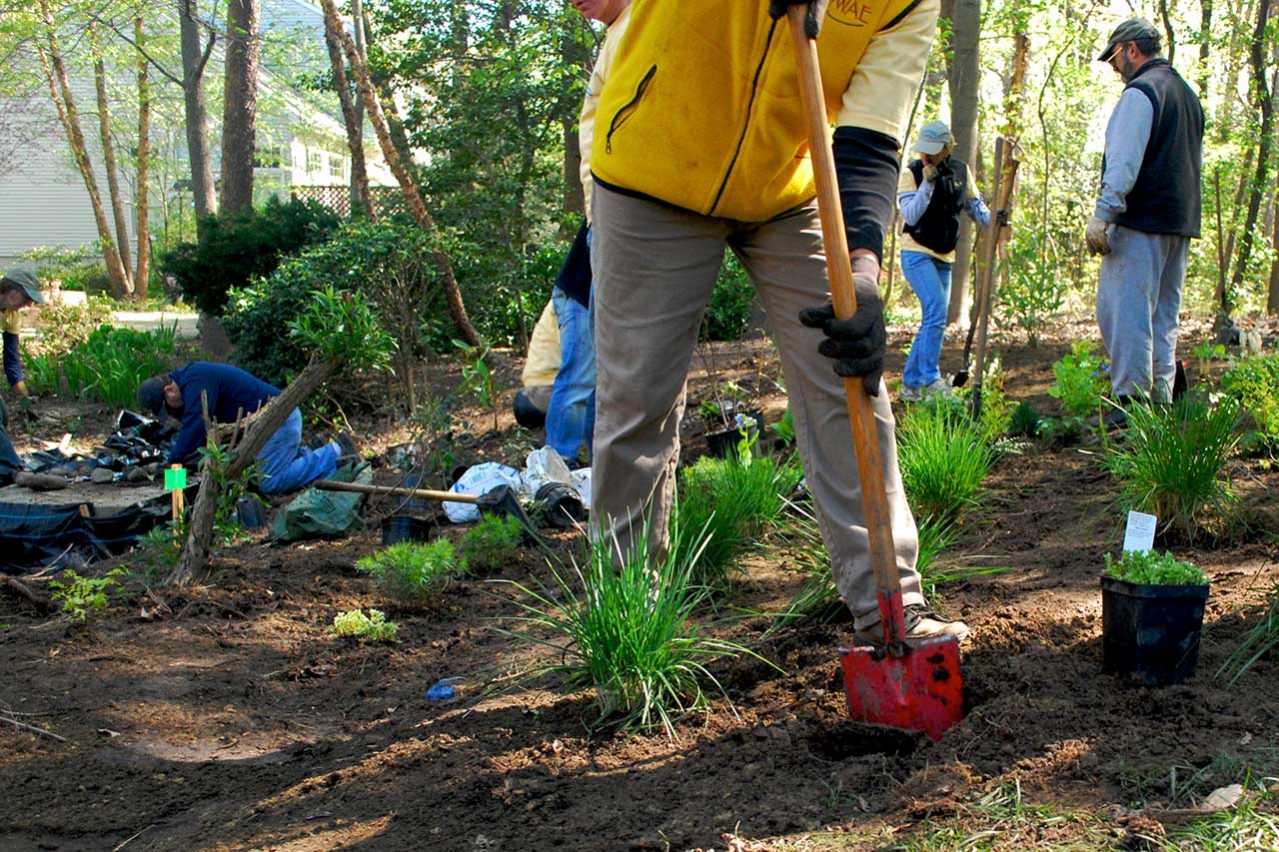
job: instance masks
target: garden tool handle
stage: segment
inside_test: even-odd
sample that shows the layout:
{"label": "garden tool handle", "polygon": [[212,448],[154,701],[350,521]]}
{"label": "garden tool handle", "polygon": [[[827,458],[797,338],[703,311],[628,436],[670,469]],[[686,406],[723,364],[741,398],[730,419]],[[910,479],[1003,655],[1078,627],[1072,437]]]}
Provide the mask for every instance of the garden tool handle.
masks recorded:
{"label": "garden tool handle", "polygon": [[[837,318],[848,319],[856,313],[856,298],[850,255],[846,236],[815,43],[805,33],[806,6],[793,5],[787,13],[795,49],[800,88],[814,174],[833,307]],[[873,404],[860,378],[845,378],[845,394],[866,519],[873,572],[886,644],[891,648],[904,647],[905,627],[902,597]]]}

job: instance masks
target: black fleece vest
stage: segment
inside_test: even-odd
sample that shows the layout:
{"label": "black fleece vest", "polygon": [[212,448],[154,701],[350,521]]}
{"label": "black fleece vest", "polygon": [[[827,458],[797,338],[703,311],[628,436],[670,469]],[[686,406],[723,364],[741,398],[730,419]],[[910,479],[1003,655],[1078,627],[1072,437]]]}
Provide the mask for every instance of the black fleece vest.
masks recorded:
{"label": "black fleece vest", "polygon": [[[915,224],[903,226],[905,233],[910,234],[918,244],[942,254],[947,254],[954,250],[957,244],[961,213],[965,200],[968,179],[966,164],[951,157],[939,165],[939,172],[935,181],[929,204],[924,213]],[[917,158],[908,165],[918,188],[923,182],[923,161]]]}
{"label": "black fleece vest", "polygon": [[1117,217],[1116,223],[1127,228],[1153,234],[1170,234],[1199,237],[1201,222],[1201,174],[1204,115],[1199,99],[1171,65],[1165,59],[1153,59],[1140,68],[1127,87],[1139,90],[1149,98],[1153,108],[1151,131],[1136,182],[1126,198],[1127,209]]}

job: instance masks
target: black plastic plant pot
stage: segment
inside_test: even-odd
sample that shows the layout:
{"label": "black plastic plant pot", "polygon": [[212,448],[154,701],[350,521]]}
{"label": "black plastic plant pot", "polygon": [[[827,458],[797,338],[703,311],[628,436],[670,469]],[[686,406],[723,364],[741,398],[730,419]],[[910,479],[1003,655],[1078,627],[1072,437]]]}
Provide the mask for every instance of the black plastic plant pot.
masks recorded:
{"label": "black plastic plant pot", "polygon": [[383,547],[407,541],[429,541],[432,525],[429,520],[405,515],[394,515],[384,519],[381,528],[381,538]]}
{"label": "black plastic plant pot", "polygon": [[1179,683],[1190,677],[1198,661],[1205,603],[1209,593],[1209,585],[1144,585],[1102,576],[1103,640],[1103,668],[1106,672],[1130,675],[1148,686],[1161,686]]}
{"label": "black plastic plant pot", "polygon": [[[734,428],[712,433],[707,433],[706,438],[710,455],[719,458],[734,458],[738,456],[740,443],[743,438],[742,430]],[[757,429],[753,429],[749,432],[756,433]]]}

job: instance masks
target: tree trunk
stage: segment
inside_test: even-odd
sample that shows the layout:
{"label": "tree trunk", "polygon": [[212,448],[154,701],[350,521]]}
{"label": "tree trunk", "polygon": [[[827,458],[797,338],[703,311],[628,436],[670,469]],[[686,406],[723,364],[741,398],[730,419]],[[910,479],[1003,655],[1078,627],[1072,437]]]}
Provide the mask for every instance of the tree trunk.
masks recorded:
{"label": "tree trunk", "polygon": [[207,230],[206,218],[215,212],[215,191],[211,160],[204,72],[215,37],[211,32],[207,46],[201,50],[201,24],[198,18],[197,0],[178,0],[184,99],[185,128],[188,150],[198,240],[202,240]]}
{"label": "tree trunk", "polygon": [[[145,57],[140,57],[138,65],[138,129],[136,207],[137,264],[134,279],[136,297],[141,300],[147,299],[150,256],[149,233],[149,193],[148,180],[150,148],[149,139],[151,115],[151,95],[148,63]],[[135,42],[143,45],[144,33],[144,19],[140,16],[135,19]]]}
{"label": "tree trunk", "polygon": [[[1243,226],[1239,254],[1235,264],[1231,287],[1237,294],[1242,286],[1254,239],[1254,232],[1263,195],[1265,191],[1270,149],[1272,145],[1274,105],[1266,77],[1267,24],[1271,0],[1259,0],[1257,22],[1250,48],[1251,78],[1251,92],[1255,106],[1261,113],[1260,133],[1257,150],[1255,177],[1250,188],[1247,215]],[[1279,88],[1279,72],[1276,72],[1275,86]]]}
{"label": "tree trunk", "polygon": [[[954,156],[969,166],[973,163],[977,144],[978,93],[980,74],[978,50],[981,21],[981,0],[954,0],[953,41],[954,52],[949,83],[952,108],[952,131],[955,141]],[[967,216],[961,216],[956,255],[952,276],[952,288],[947,318],[948,323],[955,322],[961,316],[966,299],[973,240],[973,224]]]}
{"label": "tree trunk", "polygon": [[122,299],[132,295],[134,287],[130,279],[132,262],[129,250],[129,236],[127,219],[119,181],[118,165],[116,159],[110,124],[110,113],[105,64],[96,35],[96,29],[91,23],[88,29],[88,39],[93,59],[93,69],[98,111],[99,131],[103,153],[103,161],[106,174],[109,200],[111,205],[118,250],[123,271],[124,290],[112,293],[115,298]]}
{"label": "tree trunk", "polygon": [[562,17],[561,46],[561,66],[566,79],[563,88],[565,99],[560,108],[562,137],[564,146],[563,177],[564,181],[563,210],[566,215],[562,217],[561,238],[571,239],[574,232],[573,222],[585,216],[584,197],[581,178],[581,165],[583,153],[580,149],[579,120],[582,96],[578,87],[569,83],[584,77],[591,65],[591,56],[581,36],[581,28],[585,25],[582,17],[573,11]]}
{"label": "tree trunk", "polygon": [[[376,133],[385,158],[400,185],[407,207],[417,224],[425,230],[434,231],[435,225],[407,163],[401,157],[391,138],[367,69],[355,49],[354,43],[342,27],[334,0],[322,0],[327,26],[339,39],[363,99],[365,108]],[[432,254],[440,273],[450,316],[462,340],[470,345],[480,345],[480,337],[469,319],[450,260],[443,250],[433,247]]]}
{"label": "tree trunk", "polygon": [[1272,218],[1272,247],[1274,252],[1271,266],[1268,289],[1267,310],[1268,315],[1279,315],[1279,192],[1277,192],[1274,199],[1274,212]]}
{"label": "tree trunk", "polygon": [[1169,12],[1168,5],[1168,0],[1159,0],[1158,6],[1165,32],[1165,53],[1169,64],[1173,64],[1175,57],[1175,33]]}
{"label": "tree trunk", "polygon": [[[271,399],[254,417],[233,449],[233,456],[223,474],[226,479],[235,480],[256,462],[257,455],[294,410],[324,384],[340,365],[335,361],[312,361],[278,396]],[[212,542],[218,498],[222,486],[205,468],[188,524],[189,533],[177,566],[166,580],[169,585],[186,585],[201,571],[206,563]]]}
{"label": "tree trunk", "polygon": [[49,67],[46,68],[51,95],[56,105],[75,160],[84,181],[102,246],[103,255],[112,292],[126,292],[126,274],[107,220],[94,170],[87,151],[85,140],[56,33],[55,25],[47,0],[40,0],[40,10],[45,27]]}
{"label": "tree trunk", "polygon": [[225,49],[224,100],[222,139],[220,211],[224,214],[235,213],[253,206],[254,165],[260,36],[260,0],[227,0],[227,33]]}
{"label": "tree trunk", "polygon": [[351,186],[353,205],[357,205],[370,220],[377,221],[377,214],[373,201],[369,184],[362,140],[362,114],[357,108],[358,99],[354,98],[346,72],[341,47],[336,36],[330,28],[326,19],[325,35],[334,81],[342,112],[352,162],[351,175]]}
{"label": "tree trunk", "polygon": [[1201,0],[1201,17],[1199,35],[1200,42],[1199,51],[1199,74],[1197,82],[1200,100],[1206,102],[1208,98],[1211,71],[1209,67],[1211,27],[1214,8],[1214,0]]}

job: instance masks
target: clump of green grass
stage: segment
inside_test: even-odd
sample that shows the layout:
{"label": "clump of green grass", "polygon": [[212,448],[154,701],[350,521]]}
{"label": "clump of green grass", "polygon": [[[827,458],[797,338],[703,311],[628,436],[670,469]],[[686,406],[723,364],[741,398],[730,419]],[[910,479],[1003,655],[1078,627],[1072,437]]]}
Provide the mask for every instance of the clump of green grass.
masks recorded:
{"label": "clump of green grass", "polygon": [[29,354],[28,361],[33,367],[33,390],[39,393],[59,393],[63,387],[71,395],[117,407],[127,407],[135,404],[138,385],[147,378],[166,372],[174,365],[176,358],[176,325],[146,332],[103,325],[90,333],[86,340],[67,352],[58,354]]}
{"label": "clump of green grass", "polygon": [[679,493],[672,522],[672,546],[677,560],[691,562],[697,583],[719,590],[726,586],[731,573],[733,558],[742,552],[779,518],[785,507],[784,495],[793,491],[803,474],[794,459],[781,463],[770,457],[748,453],[725,459],[704,457],[681,473]]}
{"label": "clump of green grass", "polygon": [[1178,560],[1167,552],[1160,554],[1152,550],[1147,552],[1125,551],[1119,559],[1113,559],[1110,553],[1105,554],[1106,574],[1112,578],[1136,584],[1149,585],[1202,585],[1207,583],[1205,576],[1199,568],[1191,563]]}
{"label": "clump of green grass", "polygon": [[1177,529],[1191,542],[1206,526],[1227,520],[1236,501],[1225,466],[1238,443],[1239,403],[1231,397],[1220,398],[1214,404],[1201,394],[1190,394],[1172,404],[1130,405],[1126,410],[1128,426],[1122,441],[1106,443],[1105,464],[1123,486],[1122,500],[1128,508],[1157,516],[1164,529]]}
{"label": "clump of green grass", "polygon": [[1094,341],[1080,340],[1072,344],[1072,352],[1053,364],[1054,381],[1049,388],[1049,394],[1058,399],[1067,415],[1087,416],[1098,413],[1102,396],[1108,389],[1108,373],[1102,354]]}
{"label": "clump of green grass", "polygon": [[454,574],[466,568],[458,562],[452,543],[446,539],[437,539],[429,543],[401,542],[361,558],[355,566],[358,571],[371,575],[388,598],[402,605],[410,606],[423,604],[435,593],[445,586]]}
{"label": "clump of green grass", "polygon": [[646,530],[627,553],[598,543],[589,550],[583,565],[573,564],[571,570],[552,566],[553,586],[536,590],[512,582],[525,598],[517,602],[525,614],[519,620],[535,630],[531,632],[504,632],[522,642],[548,646],[556,653],[548,660],[522,673],[523,678],[555,673],[565,677],[568,692],[594,691],[600,724],[627,730],[650,728],[659,725],[674,739],[674,722],[684,714],[707,707],[707,688],[724,691],[707,666],[713,662],[753,653],[740,644],[706,635],[693,620],[693,612],[709,599],[710,589],[697,583],[694,564],[706,540],[704,535],[697,535],[688,543],[673,539],[664,560],[650,560]]}
{"label": "clump of green grass", "polygon": [[942,522],[952,522],[978,503],[981,487],[995,458],[994,449],[979,425],[974,424],[960,402],[939,399],[914,406],[899,419],[897,429],[899,464],[907,497],[918,517],[932,518]]}
{"label": "clump of green grass", "polygon": [[1269,595],[1267,605],[1261,613],[1258,621],[1248,633],[1239,647],[1232,652],[1216,673],[1217,679],[1230,674],[1229,684],[1233,686],[1259,660],[1279,647],[1279,586],[1276,586]]}
{"label": "clump of green grass", "polygon": [[353,638],[373,642],[394,642],[398,634],[398,624],[387,621],[383,612],[375,609],[370,609],[367,615],[360,609],[337,613],[328,631],[340,637]]}
{"label": "clump of green grass", "polygon": [[523,526],[517,517],[506,515],[486,515],[462,536],[456,549],[458,559],[471,572],[489,572],[502,570],[512,562],[522,542],[524,533]]}

